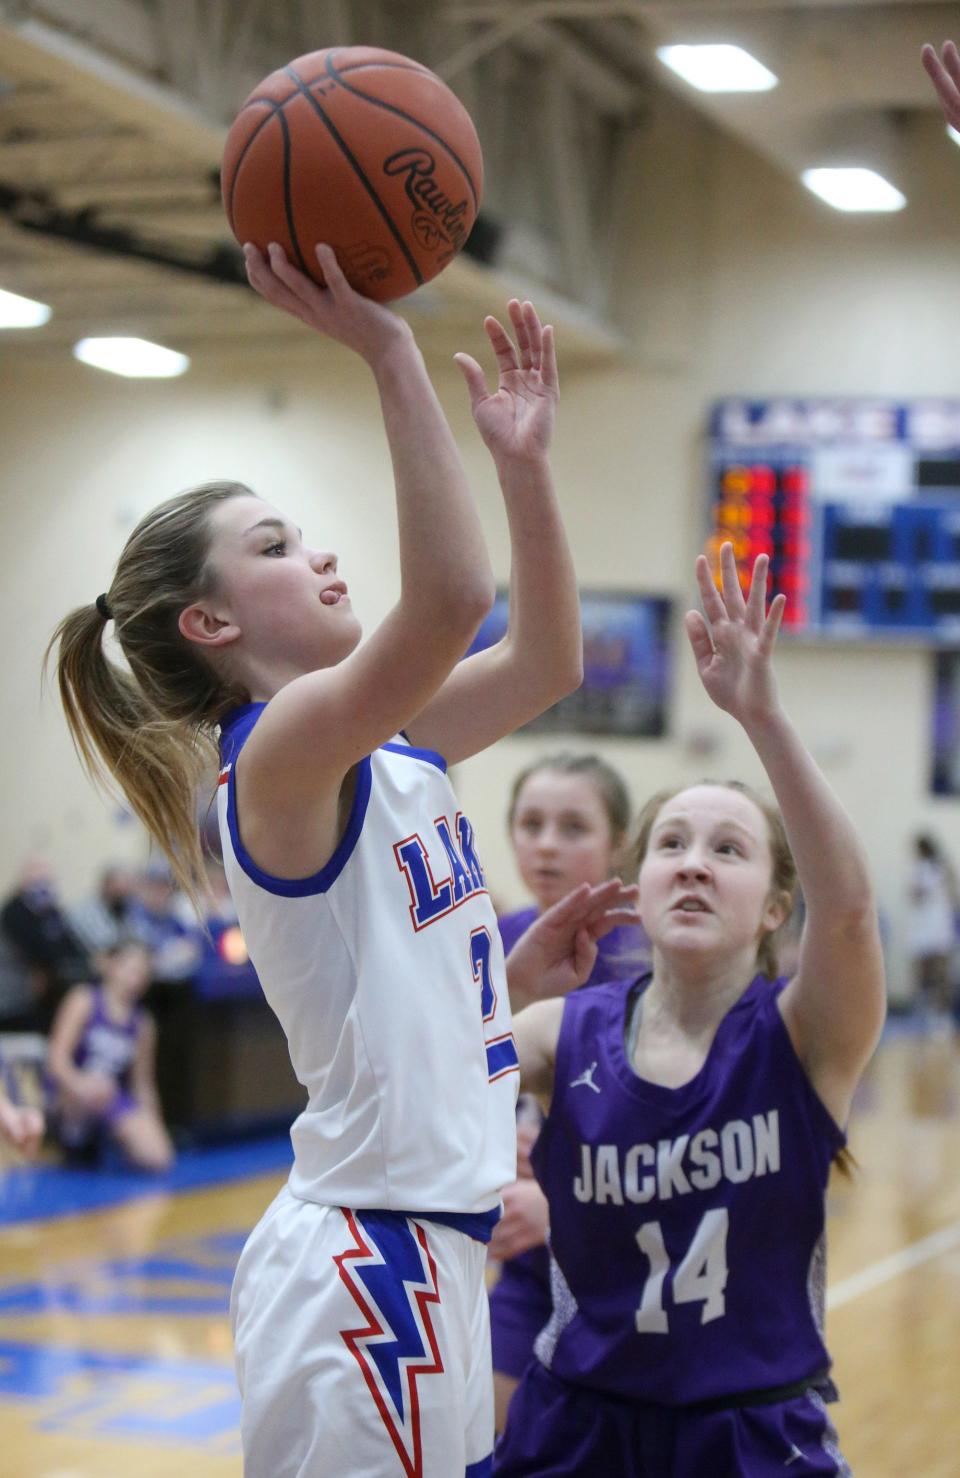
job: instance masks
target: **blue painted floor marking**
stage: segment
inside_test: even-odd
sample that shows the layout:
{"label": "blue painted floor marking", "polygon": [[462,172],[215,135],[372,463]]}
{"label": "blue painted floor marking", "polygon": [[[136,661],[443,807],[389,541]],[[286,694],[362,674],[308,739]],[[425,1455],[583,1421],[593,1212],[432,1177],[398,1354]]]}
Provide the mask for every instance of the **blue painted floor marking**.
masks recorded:
{"label": "blue painted floor marking", "polygon": [[241,1143],[182,1151],[172,1170],[159,1176],[132,1171],[88,1169],[43,1165],[12,1167],[0,1173],[0,1227],[95,1211],[154,1194],[195,1189],[288,1169],[292,1163],[292,1148],[287,1134]]}

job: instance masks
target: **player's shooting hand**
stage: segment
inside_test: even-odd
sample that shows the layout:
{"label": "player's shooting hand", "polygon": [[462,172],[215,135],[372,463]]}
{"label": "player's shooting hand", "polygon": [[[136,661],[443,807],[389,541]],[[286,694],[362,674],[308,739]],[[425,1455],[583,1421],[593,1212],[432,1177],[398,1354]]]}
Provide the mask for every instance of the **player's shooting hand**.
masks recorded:
{"label": "player's shooting hand", "polygon": [[689,611],[684,621],[701,680],[712,702],[744,724],[761,721],[778,711],[778,699],[772,667],[772,656],[785,605],[785,596],[778,594],[766,612],[767,556],[761,553],[755,561],[748,598],[744,599],[731,543],[724,543],[720,550],[721,592],[716,588],[707,558],[701,554],[696,563],[696,574],[704,612]]}
{"label": "player's shooting hand", "polygon": [[350,286],[331,247],[321,244],[316,246],[316,257],[326,286],[321,288],[289,261],[282,247],[272,242],[265,254],[248,242],[243,248],[246,273],[251,286],[269,302],[296,317],[309,326],[353,350],[373,367],[397,343],[412,343],[412,334],[406,322],[386,307],[362,296]]}
{"label": "player's shooting hand", "polygon": [[549,1213],[547,1200],[536,1181],[525,1178],[505,1188],[502,1194],[503,1204],[503,1215],[494,1229],[489,1246],[491,1255],[501,1260],[509,1260],[532,1248],[545,1244],[549,1225]]}
{"label": "player's shooting hand", "polygon": [[933,83],[947,122],[960,131],[960,54],[955,43],[949,40],[944,43],[939,56],[934,46],[927,44],[922,49],[922,62]]}
{"label": "player's shooting hand", "polygon": [[614,928],[640,922],[636,908],[638,889],[613,879],[593,887],[585,883],[543,913],[515,944],[507,958],[507,973],[513,1010],[518,1010],[534,1001],[562,995],[584,983],[589,977],[597,957],[597,941]]}
{"label": "player's shooting hand", "polygon": [[559,397],[559,385],[553,328],[542,325],[533,303],[513,300],[507,305],[514,336],[513,340],[497,318],[488,315],[483,324],[496,358],[499,377],[497,391],[490,393],[481,365],[467,353],[454,356],[467,385],[473,415],[481,436],[496,461],[524,461],[544,457],[551,442]]}

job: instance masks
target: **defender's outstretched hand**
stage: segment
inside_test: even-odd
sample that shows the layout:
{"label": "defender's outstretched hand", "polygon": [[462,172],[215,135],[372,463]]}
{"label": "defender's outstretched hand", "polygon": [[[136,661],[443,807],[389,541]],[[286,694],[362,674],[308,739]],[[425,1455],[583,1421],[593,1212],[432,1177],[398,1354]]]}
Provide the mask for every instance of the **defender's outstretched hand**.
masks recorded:
{"label": "defender's outstretched hand", "polygon": [[776,711],[778,702],[771,660],[786,601],[785,595],[777,595],[766,613],[768,557],[762,554],[756,558],[748,597],[745,602],[740,585],[732,544],[724,542],[720,554],[722,593],[716,588],[707,559],[702,554],[696,561],[696,574],[704,613],[689,611],[684,621],[701,680],[713,703],[743,723],[761,720]]}
{"label": "defender's outstretched hand", "polygon": [[387,308],[357,293],[349,284],[330,245],[318,244],[314,250],[326,285],[323,289],[290,263],[281,245],[271,243],[266,254],[248,242],[243,249],[248,280],[257,292],[271,303],[356,352],[370,364],[374,364],[387,348],[399,341],[412,339],[411,331],[404,320]]}
{"label": "defender's outstretched hand", "polygon": [[550,446],[559,396],[559,386],[553,329],[542,325],[533,304],[512,299],[507,307],[517,344],[495,317],[488,316],[483,323],[497,360],[499,379],[497,392],[490,394],[481,365],[468,354],[460,353],[454,356],[467,384],[473,416],[484,441],[494,458],[519,459],[542,457]]}
{"label": "defender's outstretched hand", "polygon": [[639,921],[636,905],[639,894],[637,887],[624,885],[618,878],[593,887],[585,883],[543,913],[515,944],[507,959],[507,971],[512,1006],[515,1011],[532,1002],[563,995],[585,982],[589,977],[597,956],[597,941],[618,926],[636,925]]}
{"label": "defender's outstretched hand", "polygon": [[933,83],[942,107],[945,119],[951,125],[960,131],[960,54],[955,43],[949,40],[943,43],[939,56],[934,46],[928,44],[923,47],[921,55],[923,64]]}

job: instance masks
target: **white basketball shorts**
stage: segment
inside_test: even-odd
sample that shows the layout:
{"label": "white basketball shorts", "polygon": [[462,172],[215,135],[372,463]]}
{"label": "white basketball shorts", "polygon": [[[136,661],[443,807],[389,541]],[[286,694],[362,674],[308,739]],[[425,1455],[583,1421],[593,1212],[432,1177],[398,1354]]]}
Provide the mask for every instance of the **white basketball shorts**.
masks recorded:
{"label": "white basketball shorts", "polygon": [[484,1279],[485,1245],[461,1231],[412,1214],[335,1208],[298,1200],[284,1187],[253,1231],[241,1255],[232,1289],[231,1310],[238,1380],[242,1398],[242,1435],[245,1478],[483,1478],[490,1473],[494,1426],[488,1304]]}

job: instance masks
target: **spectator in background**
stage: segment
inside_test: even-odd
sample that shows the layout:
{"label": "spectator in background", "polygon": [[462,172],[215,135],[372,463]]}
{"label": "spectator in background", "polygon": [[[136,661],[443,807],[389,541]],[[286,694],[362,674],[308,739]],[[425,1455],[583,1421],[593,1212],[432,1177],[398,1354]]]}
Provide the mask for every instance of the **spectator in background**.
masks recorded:
{"label": "spectator in background", "polygon": [[89,978],[91,966],[86,952],[76,936],[60,903],[52,870],[45,858],[34,856],[27,860],[16,888],[0,909],[0,930],[13,957],[29,972],[34,1000],[23,1028],[46,1031],[61,998],[72,985]]}
{"label": "spectator in background", "polygon": [[66,1148],[78,1155],[95,1155],[111,1140],[117,1144],[132,1167],[161,1172],[173,1164],[173,1147],[161,1115],[155,1080],[156,1027],[141,1001],[151,979],[151,953],[140,939],[121,939],[101,955],[103,977],[100,986],[78,985],[68,992],[55,1017],[51,1031],[47,1069],[52,1087],[51,1117],[55,1132]]}
{"label": "spectator in background", "polygon": [[42,975],[25,963],[18,948],[7,936],[5,929],[0,925],[0,1032],[34,1032],[40,1029],[39,1014]]}
{"label": "spectator in background", "polygon": [[136,876],[133,869],[123,864],[111,863],[102,870],[96,891],[70,911],[70,922],[75,934],[92,957],[116,945],[119,939],[130,933],[130,916],[136,897]]}
{"label": "spectator in background", "polygon": [[918,834],[913,840],[913,858],[909,876],[907,925],[908,935],[908,952],[912,962],[914,999],[934,1027],[942,1031],[950,1030],[952,1021],[952,958],[955,941],[955,919],[958,903],[958,891],[954,871],[934,838],[928,834]]}
{"label": "spectator in background", "polygon": [[128,917],[129,931],[149,946],[152,960],[152,981],[155,986],[171,986],[188,984],[192,981],[202,952],[201,930],[188,904],[178,892],[170,868],[164,859],[152,859],[138,877],[136,885],[136,896],[131,905]]}

